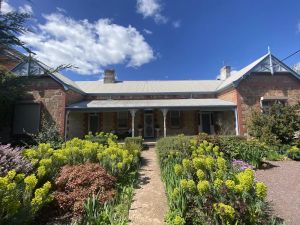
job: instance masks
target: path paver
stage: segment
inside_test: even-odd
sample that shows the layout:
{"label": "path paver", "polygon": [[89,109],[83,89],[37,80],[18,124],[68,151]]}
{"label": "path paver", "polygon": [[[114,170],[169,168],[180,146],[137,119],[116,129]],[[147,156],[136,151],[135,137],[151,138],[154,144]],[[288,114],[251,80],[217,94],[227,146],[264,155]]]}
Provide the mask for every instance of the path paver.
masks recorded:
{"label": "path paver", "polygon": [[268,194],[267,199],[271,204],[274,210],[274,214],[279,217],[285,220],[286,225],[300,225],[300,162],[292,161],[283,161],[273,162],[273,161],[269,163],[275,167],[264,170],[259,170],[256,172],[256,176],[259,181],[263,181],[268,187]]}
{"label": "path paver", "polygon": [[131,208],[129,213],[130,225],[165,225],[164,218],[165,214],[167,211],[167,201],[164,186],[161,180],[160,173],[160,169],[157,157],[155,151],[152,147],[147,150],[142,151],[141,158],[142,156],[142,165],[139,174],[139,183],[137,189],[135,190],[135,194]]}

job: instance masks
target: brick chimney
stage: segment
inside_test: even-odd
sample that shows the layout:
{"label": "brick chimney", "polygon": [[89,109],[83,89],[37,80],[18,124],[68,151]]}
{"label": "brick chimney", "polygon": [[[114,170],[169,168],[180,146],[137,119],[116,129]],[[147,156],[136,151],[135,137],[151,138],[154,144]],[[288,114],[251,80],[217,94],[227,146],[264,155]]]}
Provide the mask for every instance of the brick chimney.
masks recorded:
{"label": "brick chimney", "polygon": [[231,74],[231,66],[223,66],[220,71],[220,80],[226,80]]}
{"label": "brick chimney", "polygon": [[115,83],[116,79],[115,70],[111,69],[107,69],[104,71],[104,75],[103,82],[106,83]]}

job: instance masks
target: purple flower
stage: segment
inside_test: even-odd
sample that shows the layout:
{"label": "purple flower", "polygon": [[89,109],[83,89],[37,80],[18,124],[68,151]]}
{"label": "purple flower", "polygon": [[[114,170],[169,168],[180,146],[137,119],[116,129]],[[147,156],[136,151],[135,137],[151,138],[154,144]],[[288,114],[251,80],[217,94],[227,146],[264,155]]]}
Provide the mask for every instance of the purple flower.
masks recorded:
{"label": "purple flower", "polygon": [[241,160],[233,160],[232,162],[232,166],[234,170],[241,171],[243,171],[249,168],[252,169],[253,169],[253,166]]}

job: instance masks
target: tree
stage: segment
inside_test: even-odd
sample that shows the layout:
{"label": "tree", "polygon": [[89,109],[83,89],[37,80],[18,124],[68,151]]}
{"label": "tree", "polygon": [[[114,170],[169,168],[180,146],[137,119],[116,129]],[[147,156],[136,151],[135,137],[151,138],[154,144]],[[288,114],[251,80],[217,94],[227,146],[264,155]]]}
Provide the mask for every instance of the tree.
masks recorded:
{"label": "tree", "polygon": [[300,104],[292,105],[275,104],[264,112],[258,111],[253,111],[248,122],[248,130],[250,135],[266,143],[274,145],[275,144],[290,144],[294,141],[295,135],[300,129]]}
{"label": "tree", "polygon": [[26,51],[30,53],[31,53],[30,49],[25,46],[25,43],[18,38],[19,35],[22,34],[28,30],[28,29],[25,24],[28,19],[30,18],[30,14],[17,12],[10,12],[8,13],[0,13],[0,42],[2,45],[9,46],[17,46],[21,47]]}

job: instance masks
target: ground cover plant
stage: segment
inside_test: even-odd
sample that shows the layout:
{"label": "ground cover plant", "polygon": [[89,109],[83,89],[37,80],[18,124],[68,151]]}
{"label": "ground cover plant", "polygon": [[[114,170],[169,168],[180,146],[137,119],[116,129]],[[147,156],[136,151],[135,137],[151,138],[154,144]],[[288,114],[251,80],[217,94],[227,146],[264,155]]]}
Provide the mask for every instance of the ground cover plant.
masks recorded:
{"label": "ground cover plant", "polygon": [[[139,158],[141,147],[139,144],[130,142],[124,145],[118,144],[114,135],[101,133],[94,136],[90,135],[85,139],[81,139],[75,138],[62,144],[59,149],[53,149],[49,143],[42,143],[35,147],[25,149],[22,153],[24,157],[29,161],[33,169],[31,173],[26,176],[24,173],[18,173],[14,170],[9,170],[4,176],[0,177],[0,224],[29,224],[33,221],[38,224],[43,224],[47,223],[43,219],[55,220],[58,218],[45,218],[44,211],[48,215],[52,211],[59,209],[68,211],[63,221],[56,220],[57,224],[69,224],[72,222],[77,222],[83,224],[99,224],[92,221],[99,220],[96,215],[101,215],[106,224],[121,224],[126,224],[128,220],[128,213],[133,194],[133,187],[137,178],[137,172],[139,165]],[[94,195],[99,197],[93,200],[96,201],[95,208],[85,207],[92,205],[85,201],[92,198]],[[91,219],[91,210],[97,211]],[[114,217],[109,222],[104,218],[110,218]],[[89,141],[94,140],[101,139],[101,141]]]}
{"label": "ground cover plant", "polygon": [[[234,166],[230,160],[225,155],[218,146],[206,141],[200,142],[195,138],[191,138],[189,144],[183,152],[169,146],[164,149],[169,140],[164,143],[158,143],[157,148],[160,162],[162,178],[165,183],[169,206],[169,211],[166,217],[167,223],[171,225],[196,224],[269,224],[276,223],[271,218],[269,214],[269,209],[265,200],[267,188],[265,184],[255,181],[254,172],[249,165],[241,161],[235,161]],[[164,142],[163,138],[158,142]]]}

